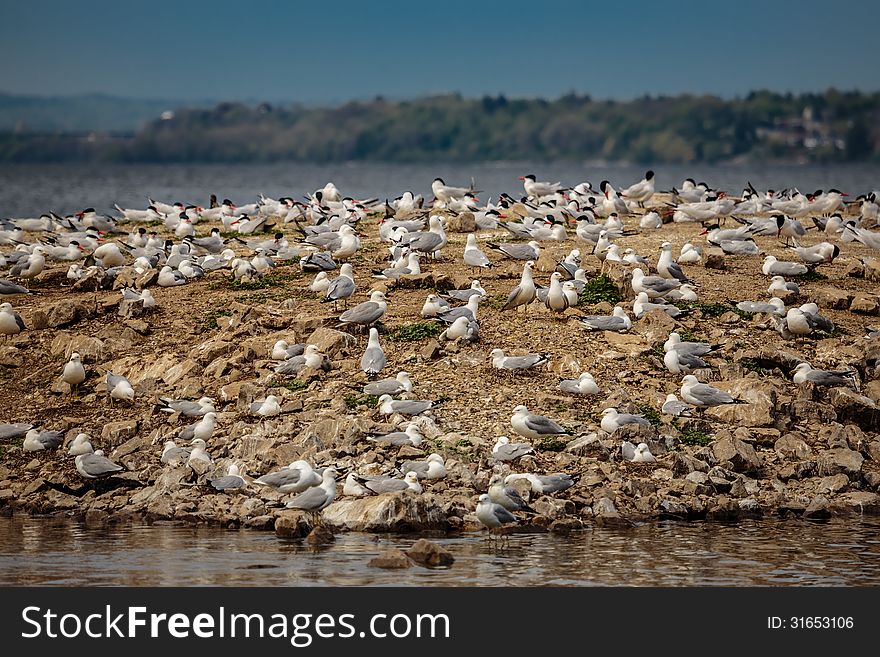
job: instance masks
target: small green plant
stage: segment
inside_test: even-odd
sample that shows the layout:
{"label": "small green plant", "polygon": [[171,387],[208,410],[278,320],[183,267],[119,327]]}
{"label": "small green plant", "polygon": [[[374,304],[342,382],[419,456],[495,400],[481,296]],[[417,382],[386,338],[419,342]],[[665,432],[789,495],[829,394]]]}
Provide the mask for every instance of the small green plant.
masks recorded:
{"label": "small green plant", "polygon": [[206,312],[202,320],[202,324],[208,329],[218,329],[218,319],[222,317],[228,317],[232,315],[231,311],[224,309],[217,309]]}
{"label": "small green plant", "polygon": [[354,409],[362,405],[366,405],[368,407],[375,407],[378,402],[378,396],[365,395],[357,393],[351,393],[344,396],[344,401],[348,409]]}
{"label": "small green plant", "polygon": [[579,300],[581,304],[587,305],[591,305],[603,302],[607,302],[613,305],[622,300],[617,284],[608,276],[603,274],[592,279],[586,283],[580,295]]}
{"label": "small green plant", "polygon": [[389,340],[396,342],[411,342],[438,337],[443,330],[443,326],[436,322],[418,322],[404,325],[396,328],[389,334]]}
{"label": "small green plant", "polygon": [[536,446],[539,450],[543,451],[560,452],[564,450],[569,441],[560,436],[545,436],[536,442]]}
{"label": "small green plant", "polygon": [[712,442],[712,436],[700,430],[689,428],[681,429],[680,436],[680,441],[684,444],[694,446],[706,446]]}
{"label": "small green plant", "polygon": [[648,404],[643,404],[638,407],[640,412],[643,417],[656,427],[660,426],[662,419],[657,410],[652,406]]}
{"label": "small green plant", "polygon": [[308,383],[295,379],[290,380],[274,380],[268,384],[268,388],[284,388],[291,391],[299,391],[305,389],[308,385]]}
{"label": "small green plant", "polygon": [[737,311],[736,307],[726,303],[683,302],[679,302],[674,305],[683,310],[696,310],[700,311],[703,317],[718,317],[728,312]]}
{"label": "small green plant", "polygon": [[748,371],[756,372],[763,375],[771,374],[772,369],[764,366],[761,361],[753,358],[743,358],[737,363],[744,369]]}

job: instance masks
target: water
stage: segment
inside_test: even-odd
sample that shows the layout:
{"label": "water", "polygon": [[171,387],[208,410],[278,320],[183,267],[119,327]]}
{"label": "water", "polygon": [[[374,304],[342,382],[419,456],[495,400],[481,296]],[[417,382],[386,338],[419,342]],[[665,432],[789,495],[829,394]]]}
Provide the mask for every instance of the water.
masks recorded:
{"label": "water", "polygon": [[268,532],[167,525],[126,525],[95,529],[67,520],[15,516],[0,518],[0,586],[13,585],[257,585],[568,586],[617,585],[656,586],[735,586],[758,585],[875,586],[880,584],[880,518],[817,524],[791,520],[744,521],[738,524],[658,522],[627,529],[592,528],[563,537],[544,534],[514,535],[505,543],[494,544],[481,533],[434,539],[452,552],[457,560],[449,569],[382,570],[366,566],[370,558],[388,547],[408,548],[416,538],[409,536],[376,537],[363,534],[340,534],[332,546],[315,549],[300,541],[281,540]]}
{"label": "water", "polygon": [[[518,176],[534,173],[538,178],[573,185],[589,179],[597,189],[600,180],[607,178],[620,188],[642,179],[646,167],[622,164],[509,162],[457,164],[390,164],[361,162],[323,165],[293,163],[216,165],[70,164],[0,165],[0,217],[31,217],[52,210],[65,215],[93,205],[99,212],[111,212],[114,202],[124,207],[145,208],[147,195],[166,202],[178,201],[206,205],[211,192],[240,204],[251,202],[261,193],[275,198],[286,195],[297,198],[333,181],[343,193],[358,198],[394,198],[407,189],[430,197],[430,183],[437,175],[452,185],[467,185],[474,176],[482,200],[496,199],[502,191],[519,197],[523,192]],[[744,166],[722,165],[654,165],[658,191],[676,185],[689,176],[738,194],[749,179],[758,189],[796,187],[805,192],[835,187],[853,196],[880,188],[880,164],[817,165],[752,165]]]}

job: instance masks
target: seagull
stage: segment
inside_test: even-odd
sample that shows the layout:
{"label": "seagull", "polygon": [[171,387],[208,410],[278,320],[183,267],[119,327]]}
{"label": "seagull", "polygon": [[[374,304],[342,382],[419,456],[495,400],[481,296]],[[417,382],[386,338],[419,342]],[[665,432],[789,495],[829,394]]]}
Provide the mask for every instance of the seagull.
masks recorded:
{"label": "seagull", "polygon": [[[450,310],[450,304],[435,294],[428,294],[420,312],[421,316],[425,318],[430,318],[435,317],[441,313]],[[469,301],[470,297],[465,301]],[[472,295],[479,297],[479,295]]]}
{"label": "seagull", "polygon": [[0,333],[7,337],[12,335],[16,335],[27,329],[26,325],[20,315],[13,310],[13,306],[9,302],[0,303]]}
{"label": "seagull", "polygon": [[395,493],[405,491],[412,491],[416,493],[421,493],[423,489],[418,480],[419,478],[416,472],[408,471],[403,479],[390,478],[372,479],[361,478],[355,475],[354,480],[372,493],[377,494]]}
{"label": "seagull", "polygon": [[632,322],[623,308],[615,305],[612,316],[601,316],[593,315],[583,316],[578,318],[588,330],[598,330],[618,332],[623,332],[629,330],[632,326]]}
{"label": "seagull", "polygon": [[711,353],[717,349],[719,345],[711,345],[707,343],[699,342],[691,342],[681,341],[680,335],[676,332],[671,332],[664,344],[664,351],[676,350],[680,353],[696,356],[703,356]]}
{"label": "seagull", "polygon": [[418,478],[430,480],[440,479],[446,477],[447,472],[445,467],[444,460],[439,454],[433,453],[427,457],[425,461],[406,461],[398,467],[401,472],[415,472]]}
{"label": "seagull", "polygon": [[641,268],[633,268],[631,286],[633,291],[637,294],[644,291],[651,299],[659,298],[664,296],[671,291],[680,287],[681,283],[678,279],[668,279],[658,276],[646,276]]}
{"label": "seagull", "polygon": [[125,376],[117,375],[110,371],[107,371],[105,380],[107,392],[111,399],[123,400],[128,401],[133,401],[134,397],[134,391],[131,383]]}
{"label": "seagull", "polygon": [[275,489],[282,493],[299,493],[322,483],[323,480],[306,460],[298,460],[293,462],[287,467],[275,472],[269,473],[253,480],[255,484]]}
{"label": "seagull", "polygon": [[325,295],[324,302],[334,301],[334,305],[341,300],[347,302],[349,298],[353,295],[356,289],[356,285],[353,278],[353,272],[351,264],[347,263],[342,263],[340,270],[340,275],[330,282]]}
{"label": "seagull", "polygon": [[726,392],[704,383],[699,382],[695,376],[688,374],[683,378],[680,392],[683,400],[701,410],[711,407],[728,404],[743,404],[748,403],[741,400],[736,399]]}
{"label": "seagull", "polygon": [[195,461],[201,461],[208,464],[212,464],[214,459],[208,454],[205,441],[201,439],[194,439],[191,443],[193,447],[188,458],[187,459],[186,464],[191,467],[192,463]]}
{"label": "seagull", "polygon": [[552,312],[561,313],[565,311],[569,306],[569,301],[563,290],[561,282],[561,274],[558,272],[553,272],[551,276],[550,286],[544,301],[545,306]]}
{"label": "seagull", "polygon": [[252,416],[253,415],[264,417],[274,416],[281,413],[281,409],[278,398],[274,395],[268,395],[264,400],[252,402],[249,409]]}
{"label": "seagull", "polygon": [[237,490],[247,487],[247,481],[243,478],[244,470],[244,465],[240,466],[236,463],[231,463],[228,468],[226,475],[215,479],[208,479],[210,486],[219,491],[224,492],[228,490]]}
{"label": "seagull", "polygon": [[496,348],[490,352],[493,367],[497,369],[508,370],[527,370],[545,364],[549,362],[549,355],[540,353],[530,354],[523,356],[505,356],[503,350]]}
{"label": "seagull", "polygon": [[177,466],[187,462],[191,454],[191,450],[178,446],[173,440],[169,440],[164,443],[163,450],[160,460],[161,463]]}
{"label": "seagull", "polygon": [[324,469],[322,476],[322,481],[320,485],[309,488],[287,502],[286,508],[298,509],[310,512],[314,514],[320,512],[332,503],[336,495],[336,480],[337,472],[332,466]]}
{"label": "seagull", "polygon": [[217,417],[215,412],[208,412],[197,422],[183,428],[178,437],[184,441],[191,441],[194,439],[209,440],[212,436],[217,424]]}
{"label": "seagull", "polygon": [[463,257],[465,264],[472,268],[491,268],[493,265],[486,255],[478,248],[476,241],[476,236],[470,232],[467,236]]}
{"label": "seagull", "polygon": [[375,378],[386,365],[386,357],[379,342],[378,331],[375,327],[369,329],[369,333],[368,344],[360,362],[360,369],[371,379]]}
{"label": "seagull", "polygon": [[161,269],[157,280],[157,284],[162,287],[168,287],[184,285],[187,281],[186,278],[182,272],[173,269],[169,266],[165,265]]}
{"label": "seagull", "polygon": [[650,451],[649,446],[643,442],[636,446],[633,456],[630,460],[633,462],[640,463],[654,462],[657,460]]}
{"label": "seagull", "polygon": [[407,261],[406,266],[395,266],[381,270],[373,270],[374,278],[386,280],[397,280],[404,276],[421,274],[420,258],[422,254],[414,252],[410,252],[407,256]]}
{"label": "seagull", "polygon": [[675,279],[682,283],[686,283],[691,282],[684,273],[680,265],[672,259],[672,244],[669,242],[663,242],[661,245],[661,253],[658,260],[657,267],[658,272],[664,279]]}
{"label": "seagull", "polygon": [[479,322],[464,316],[460,316],[439,335],[438,340],[443,341],[448,341],[465,340],[471,342],[475,342],[479,340],[480,328]]}
{"label": "seagull", "polygon": [[34,278],[42,272],[45,267],[45,249],[41,246],[36,246],[29,255],[21,259],[10,269],[10,276],[26,279]]}
{"label": "seagull", "polygon": [[783,293],[783,294],[792,293],[799,296],[800,290],[799,285],[794,282],[789,282],[785,281],[784,277],[780,275],[776,275],[771,278],[771,282],[767,292],[772,295]]}
{"label": "seagull", "polygon": [[37,429],[31,429],[26,434],[21,447],[26,451],[38,451],[58,448],[63,443],[64,433],[60,431],[41,431]]}
{"label": "seagull", "polygon": [[613,434],[618,429],[623,426],[631,424],[650,427],[650,422],[640,415],[632,414],[619,413],[617,408],[609,407],[602,412],[602,418],[600,426],[602,430],[609,434]]}
{"label": "seagull", "polygon": [[547,436],[566,435],[571,434],[568,430],[562,427],[554,421],[544,416],[529,413],[528,409],[523,405],[519,405],[514,409],[514,413],[511,419],[511,425],[515,432],[522,436],[533,440]]}
{"label": "seagull", "polygon": [[9,296],[20,295],[22,294],[29,295],[33,294],[28,289],[20,285],[15,284],[5,279],[0,279],[0,297]]}
{"label": "seagull", "polygon": [[491,477],[489,482],[488,495],[492,502],[501,506],[509,511],[532,511],[531,507],[526,503],[515,488],[505,485],[501,476],[496,474]]}
{"label": "seagull", "polygon": [[386,394],[379,397],[378,402],[378,406],[381,413],[385,415],[390,415],[396,413],[413,416],[421,414],[433,408],[438,402],[427,400],[395,400],[389,395]]}
{"label": "seagull", "polygon": [[809,271],[805,265],[793,262],[779,261],[772,254],[765,257],[762,267],[762,271],[765,275],[799,276],[805,274]]}
{"label": "seagull", "polygon": [[493,458],[499,461],[511,461],[526,455],[535,453],[532,445],[528,443],[510,443],[508,436],[500,436],[493,447],[492,452]]}
{"label": "seagull", "polygon": [[700,262],[702,258],[702,249],[688,242],[681,247],[680,254],[676,261],[680,264],[695,264]]}
{"label": "seagull", "polygon": [[525,244],[511,243],[507,243],[497,244],[487,243],[486,246],[499,252],[508,257],[516,260],[537,261],[540,255],[541,250],[538,242],[533,240]]}
{"label": "seagull", "polygon": [[405,392],[411,392],[413,387],[408,372],[402,370],[393,378],[388,378],[378,381],[366,384],[363,389],[363,394],[371,396],[377,396],[388,395],[393,396]]}
{"label": "seagull", "polygon": [[661,408],[662,413],[676,417],[690,417],[690,406],[687,404],[679,400],[674,393],[668,394],[664,403]]}
{"label": "seagull", "polygon": [[561,379],[559,383],[559,389],[566,394],[579,395],[593,395],[598,394],[599,388],[594,379],[592,374],[585,372],[580,374],[579,379]]}
{"label": "seagull", "polygon": [[395,446],[406,445],[417,447],[421,444],[423,438],[416,424],[410,422],[404,431],[398,431],[376,436],[368,436],[368,440],[381,443],[388,443]]}
{"label": "seagull", "polygon": [[90,437],[88,434],[80,433],[71,442],[68,448],[68,454],[72,456],[78,456],[82,454],[90,453],[94,451],[90,441]]}
{"label": "seagull", "polygon": [[275,372],[287,375],[294,375],[307,368],[318,370],[330,371],[332,365],[325,355],[320,353],[316,345],[305,345],[304,352],[300,355],[291,357],[279,363],[274,369]]}
{"label": "seagull", "polygon": [[850,387],[854,384],[855,370],[831,371],[821,370],[812,368],[809,363],[804,362],[797,365],[793,372],[793,379],[794,383],[798,384],[806,382],[810,382],[820,386],[845,386]]}
{"label": "seagull", "polygon": [[310,291],[318,293],[326,293],[330,285],[330,280],[326,271],[319,271],[312,282],[309,286]]}
{"label": "seagull", "polygon": [[353,308],[342,313],[339,317],[339,321],[345,324],[351,324],[367,326],[374,324],[380,321],[384,315],[387,309],[387,303],[385,299],[385,295],[381,290],[376,290],[371,293],[369,301],[362,302]]}
{"label": "seagull", "polygon": [[270,353],[270,358],[274,360],[284,361],[297,356],[303,355],[306,345],[303,343],[299,343],[291,345],[285,340],[279,340],[275,342]]}
{"label": "seagull", "polygon": [[490,530],[499,528],[505,524],[515,523],[517,519],[512,513],[502,506],[493,502],[488,494],[481,494],[476,509],[476,514],[479,521]]}
{"label": "seagull", "polygon": [[737,309],[745,312],[754,313],[762,313],[769,314],[781,317],[786,315],[785,303],[777,297],[773,297],[767,302],[761,302],[743,301],[736,304]]}
{"label": "seagull", "polygon": [[825,263],[831,263],[839,255],[840,251],[839,247],[828,242],[822,242],[810,247],[790,247],[802,261],[808,265],[817,265]]}
{"label": "seagull", "polygon": [[175,400],[165,397],[158,398],[164,405],[160,410],[171,413],[178,412],[185,417],[200,417],[204,415],[208,412],[215,412],[212,398],[205,396],[194,402],[189,400]]}
{"label": "seagull", "polygon": [[430,254],[436,257],[442,249],[446,246],[448,239],[444,229],[442,221],[439,216],[431,216],[429,219],[429,230],[404,234],[402,238],[403,243],[412,251],[424,254]]}
{"label": "seagull", "polygon": [[570,475],[566,474],[538,475],[527,473],[517,473],[506,476],[504,482],[508,484],[520,479],[526,479],[530,483],[532,492],[539,495],[557,492],[561,492],[573,486],[576,482]]}
{"label": "seagull", "polygon": [[122,466],[112,462],[104,456],[102,451],[95,452],[91,451],[84,454],[77,455],[75,458],[75,467],[78,473],[83,477],[87,479],[96,479],[110,476],[123,470]]}
{"label": "seagull", "polygon": [[535,264],[531,259],[524,264],[520,283],[509,293],[508,298],[501,310],[508,310],[523,306],[527,307],[535,298],[536,294],[536,290],[532,275]]}
{"label": "seagull", "polygon": [[711,367],[707,362],[698,356],[673,349],[671,349],[665,352],[663,362],[669,372],[678,374],[687,373],[695,369],[707,368]]}
{"label": "seagull", "polygon": [[437,314],[436,319],[437,320],[447,324],[452,324],[457,318],[464,317],[471,321],[476,321],[478,308],[482,297],[477,295],[473,295],[468,300],[466,306],[444,310]]}
{"label": "seagull", "polygon": [[665,303],[651,303],[648,296],[644,291],[637,294],[633,304],[633,311],[636,319],[639,319],[647,313],[653,310],[661,310],[671,317],[675,318],[688,312],[682,310],[676,306]]}
{"label": "seagull", "polygon": [[484,296],[487,294],[485,289],[481,285],[479,280],[473,280],[469,288],[446,291],[439,296],[459,301],[467,301],[471,296],[476,295]]}

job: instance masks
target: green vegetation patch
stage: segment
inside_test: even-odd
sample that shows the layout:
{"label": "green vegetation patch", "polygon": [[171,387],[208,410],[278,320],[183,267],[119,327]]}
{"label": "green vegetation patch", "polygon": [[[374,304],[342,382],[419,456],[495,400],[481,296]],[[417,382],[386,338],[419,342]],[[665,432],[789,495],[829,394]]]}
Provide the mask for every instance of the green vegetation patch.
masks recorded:
{"label": "green vegetation patch", "polygon": [[308,383],[295,379],[290,380],[277,380],[271,381],[268,385],[269,388],[284,388],[291,391],[299,391],[308,387]]}
{"label": "green vegetation patch", "polygon": [[614,305],[622,300],[617,284],[608,276],[603,274],[592,279],[586,283],[583,290],[580,295],[579,299],[581,304],[590,305],[596,304],[604,301]]}
{"label": "green vegetation patch", "polygon": [[442,324],[435,322],[418,322],[401,326],[394,329],[389,335],[389,340],[396,342],[413,342],[438,337],[444,328]]}
{"label": "green vegetation patch", "polygon": [[648,404],[643,404],[638,407],[641,415],[655,427],[660,427],[662,420],[660,413],[652,406]]}
{"label": "green vegetation patch", "polygon": [[680,441],[684,444],[694,446],[706,446],[710,444],[713,439],[711,435],[699,430],[690,428],[681,429]]}
{"label": "green vegetation patch", "polygon": [[203,315],[202,324],[208,329],[218,329],[218,319],[222,317],[229,317],[232,315],[231,311],[224,309],[216,309],[214,310],[208,311]]}
{"label": "green vegetation patch", "polygon": [[534,444],[541,451],[560,452],[564,450],[569,441],[563,437],[559,436],[544,436]]}
{"label": "green vegetation patch", "polygon": [[821,281],[829,279],[827,276],[819,272],[814,269],[808,269],[808,271],[800,276],[796,276],[799,280],[804,281],[810,282],[815,281]]}
{"label": "green vegetation patch", "polygon": [[362,405],[369,407],[376,407],[379,398],[376,396],[360,394],[361,393],[350,393],[344,396],[344,401],[348,409],[354,409]]}

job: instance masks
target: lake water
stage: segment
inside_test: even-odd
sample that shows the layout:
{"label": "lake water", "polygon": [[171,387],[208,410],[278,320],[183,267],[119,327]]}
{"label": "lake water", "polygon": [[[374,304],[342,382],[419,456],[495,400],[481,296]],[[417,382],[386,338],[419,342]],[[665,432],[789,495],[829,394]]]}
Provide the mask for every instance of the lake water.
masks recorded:
{"label": "lake water", "polygon": [[408,548],[417,537],[340,534],[333,545],[316,550],[301,541],[280,540],[270,532],[167,525],[125,525],[94,529],[66,519],[18,517],[0,517],[0,585],[214,585],[257,586],[261,585],[536,586],[743,586],[747,585],[798,586],[880,586],[880,518],[822,523],[771,519],[734,524],[657,522],[626,529],[592,528],[563,537],[544,534],[513,535],[503,543],[493,542],[481,533],[434,539],[455,554],[455,564],[445,569],[382,570],[366,566],[369,559],[388,547]]}
{"label": "lake water", "polygon": [[[468,185],[472,176],[481,192],[481,200],[496,199],[502,191],[520,197],[524,191],[518,177],[532,172],[541,180],[559,181],[572,186],[589,179],[595,188],[606,177],[619,188],[642,179],[646,167],[620,164],[507,162],[456,164],[391,164],[361,162],[323,165],[292,163],[237,165],[50,164],[52,165],[0,165],[0,217],[29,217],[53,210],[64,215],[93,205],[99,212],[111,212],[113,203],[126,207],[146,208],[146,195],[167,202],[179,201],[207,205],[211,192],[240,204],[254,201],[260,193],[276,198],[286,195],[297,198],[333,181],[344,194],[359,198],[394,198],[407,189],[430,197],[430,184],[437,175],[451,185]],[[748,180],[759,189],[796,187],[806,192],[835,187],[853,196],[880,188],[880,165],[771,165],[738,166],[680,165],[654,165],[658,190],[667,190],[689,176],[738,195]]]}

